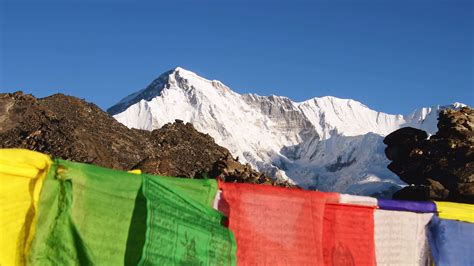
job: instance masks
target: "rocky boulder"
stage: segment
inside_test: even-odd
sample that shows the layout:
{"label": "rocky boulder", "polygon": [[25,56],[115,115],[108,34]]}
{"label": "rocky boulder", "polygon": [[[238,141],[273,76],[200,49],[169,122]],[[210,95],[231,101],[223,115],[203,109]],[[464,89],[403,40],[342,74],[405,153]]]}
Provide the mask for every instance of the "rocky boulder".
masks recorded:
{"label": "rocky boulder", "polygon": [[439,113],[438,132],[429,138],[426,132],[413,128],[402,128],[386,136],[384,142],[387,146],[385,153],[388,159],[392,161],[387,167],[409,185],[394,194],[394,198],[416,200],[445,200],[461,202],[474,203],[474,108],[464,107],[458,110],[444,110]]}

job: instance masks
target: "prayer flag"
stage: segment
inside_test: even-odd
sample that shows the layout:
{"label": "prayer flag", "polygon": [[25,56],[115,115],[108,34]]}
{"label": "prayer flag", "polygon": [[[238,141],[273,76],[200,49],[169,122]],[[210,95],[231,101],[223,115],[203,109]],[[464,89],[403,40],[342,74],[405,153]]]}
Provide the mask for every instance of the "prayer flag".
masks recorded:
{"label": "prayer flag", "polygon": [[395,211],[383,210],[377,209],[374,214],[375,226],[375,237],[376,259],[378,265],[421,265],[419,266],[429,265],[429,248],[426,233],[426,227],[434,214],[428,213],[417,213],[401,211]]}
{"label": "prayer flag", "polygon": [[474,265],[474,224],[470,223],[451,220],[441,219],[435,216],[434,216],[429,225],[429,241],[435,265]]}
{"label": "prayer flag", "polygon": [[470,204],[457,203],[451,202],[447,202],[435,201],[436,206],[439,217],[444,219],[457,220],[467,222],[474,223],[474,205]]}
{"label": "prayer flag", "polygon": [[32,151],[20,149],[0,149],[0,265],[25,265],[25,255],[29,247],[35,232],[38,208],[38,201],[44,178],[48,172],[52,161],[47,155]]}
{"label": "prayer flag", "polygon": [[[205,188],[207,183],[208,190],[200,195],[194,194],[190,197],[180,191],[180,187],[170,186],[169,182],[149,176],[144,176],[143,192],[147,201],[147,227],[146,240],[140,265],[235,265],[235,251],[236,247],[233,234],[228,228],[222,225],[223,215],[210,206],[215,195],[217,186],[215,180],[186,180],[190,183],[203,183],[198,187]],[[205,200],[196,201],[197,198]]]}

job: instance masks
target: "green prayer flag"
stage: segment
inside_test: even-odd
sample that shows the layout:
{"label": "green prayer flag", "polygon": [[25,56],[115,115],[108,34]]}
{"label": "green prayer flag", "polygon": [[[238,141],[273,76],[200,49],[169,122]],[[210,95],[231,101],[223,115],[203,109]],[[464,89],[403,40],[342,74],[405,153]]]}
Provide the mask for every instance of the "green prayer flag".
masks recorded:
{"label": "green prayer flag", "polygon": [[37,232],[29,254],[29,263],[35,265],[123,265],[124,263],[132,217],[135,207],[137,195],[140,194],[141,177],[136,175],[86,164],[75,163],[61,160],[56,160],[44,184],[39,203],[39,214],[37,226]]}
{"label": "green prayer flag", "polygon": [[[38,265],[136,265],[140,262],[144,264],[193,264],[195,258],[202,264],[235,264],[235,244],[232,233],[220,224],[223,215],[211,208],[217,189],[217,181],[208,179],[197,180],[147,175],[138,175],[82,163],[78,163],[56,159],[44,183],[39,202],[39,210],[36,235],[33,241],[28,257],[29,264]],[[156,234],[164,236],[170,233],[170,225],[172,230],[176,230],[174,238],[173,257],[163,260],[160,254],[167,254],[171,246],[163,245],[165,237],[155,238]]]}
{"label": "green prayer flag", "polygon": [[[224,216],[210,207],[210,199],[214,198],[217,188],[216,180],[187,180],[188,184],[181,183],[180,186],[170,184],[169,179],[158,179],[144,175],[142,190],[147,201],[147,229],[146,238],[140,265],[236,265],[236,244],[232,232],[221,224]],[[189,187],[193,184],[202,183],[195,192],[190,194],[182,193],[182,189]],[[207,184],[212,184],[206,195],[204,192]]]}

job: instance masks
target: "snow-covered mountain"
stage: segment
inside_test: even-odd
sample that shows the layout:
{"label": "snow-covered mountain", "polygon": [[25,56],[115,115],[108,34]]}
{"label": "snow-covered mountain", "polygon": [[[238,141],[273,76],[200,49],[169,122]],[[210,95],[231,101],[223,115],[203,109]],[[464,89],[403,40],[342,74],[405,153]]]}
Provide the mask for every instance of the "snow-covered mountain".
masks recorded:
{"label": "snow-covered mountain", "polygon": [[208,80],[182,68],[177,68],[163,74],[144,89],[126,97],[108,110],[118,121],[129,127],[150,130],[158,128],[177,119],[192,123],[196,129],[212,136],[218,144],[227,148],[243,162],[247,162],[257,169],[280,179],[289,180],[303,187],[365,195],[386,196],[399,189],[404,183],[386,168],[389,163],[384,154],[385,146],[382,142],[384,136],[401,127],[410,126],[423,129],[431,134],[435,134],[438,113],[441,108],[456,108],[463,105],[458,103],[443,107],[422,108],[408,115],[392,115],[372,110],[361,103],[353,100],[328,97],[315,98],[302,102],[293,102],[289,98],[278,96],[260,96],[253,94],[238,94],[217,80]]}

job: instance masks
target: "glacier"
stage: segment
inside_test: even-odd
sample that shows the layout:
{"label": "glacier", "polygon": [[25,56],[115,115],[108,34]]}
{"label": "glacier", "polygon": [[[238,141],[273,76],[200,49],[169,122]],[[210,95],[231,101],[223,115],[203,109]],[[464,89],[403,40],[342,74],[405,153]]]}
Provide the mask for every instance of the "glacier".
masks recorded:
{"label": "glacier", "polygon": [[310,99],[302,102],[295,102],[286,97],[236,93],[219,81],[206,79],[190,71],[179,67],[162,74],[147,87],[126,97],[107,110],[118,121],[130,128],[152,130],[179,119],[193,124],[196,129],[213,137],[218,144],[226,148],[243,163],[248,163],[259,171],[264,172],[279,180],[286,180],[304,188],[381,197],[388,197],[406,184],[386,168],[389,162],[385,157],[383,139],[388,134],[402,127],[409,126],[422,129],[431,134],[436,133],[438,112],[445,108],[458,108],[464,105],[458,102],[451,105],[421,108],[407,115],[392,115],[372,110],[358,101],[328,96]]}

